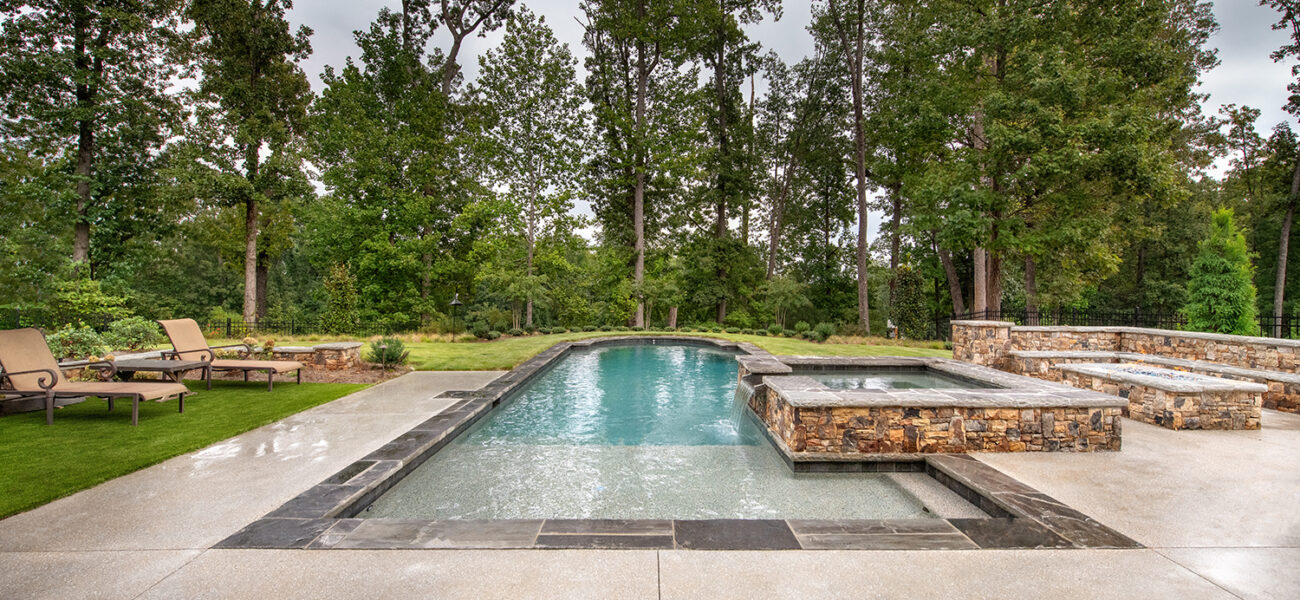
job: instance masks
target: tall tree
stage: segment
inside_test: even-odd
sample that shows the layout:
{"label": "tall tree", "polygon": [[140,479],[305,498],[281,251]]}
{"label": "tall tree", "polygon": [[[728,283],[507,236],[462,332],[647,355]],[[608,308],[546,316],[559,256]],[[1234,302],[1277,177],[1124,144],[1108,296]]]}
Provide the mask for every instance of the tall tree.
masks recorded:
{"label": "tall tree", "polygon": [[[507,21],[505,37],[500,47],[481,56],[479,87],[497,123],[489,131],[494,144],[494,164],[497,181],[507,186],[512,216],[522,216],[526,253],[525,280],[532,281],[535,276],[534,261],[537,241],[541,229],[564,217],[570,210],[582,159],[583,126],[582,99],[575,76],[576,63],[567,46],[559,43],[543,19],[522,8]],[[533,326],[533,297],[526,298],[524,327]]]}
{"label": "tall tree", "polygon": [[244,285],[243,318],[250,323],[258,318],[258,234],[262,215],[260,207],[275,178],[262,176],[264,150],[285,159],[285,149],[303,133],[311,93],[307,78],[297,63],[311,54],[310,30],[304,26],[292,32],[284,14],[292,5],[292,0],[193,0],[187,11],[194,23],[195,55],[203,72],[195,98],[200,102],[198,125],[209,130],[205,137],[216,145],[211,149],[221,170],[228,174],[238,173],[245,181],[240,183],[227,179],[234,200],[244,206]]}
{"label": "tall tree", "polygon": [[[1285,209],[1278,240],[1278,250],[1273,303],[1274,326],[1272,334],[1276,337],[1281,337],[1282,316],[1284,311],[1286,279],[1290,236],[1297,205],[1300,200],[1300,158],[1298,156],[1293,174],[1290,192],[1284,205]],[[1270,54],[1275,63],[1291,58],[1300,58],[1300,0],[1261,0],[1259,5],[1272,7],[1282,13],[1279,21],[1272,26],[1274,30],[1287,30],[1291,37],[1291,42]],[[1296,117],[1300,117],[1300,64],[1292,66],[1292,76],[1298,79],[1288,84],[1288,90],[1291,94],[1284,108],[1287,112]]]}
{"label": "tall tree", "polygon": [[133,182],[149,178],[158,154],[179,123],[182,111],[174,91],[168,90],[180,70],[175,54],[180,26],[179,0],[11,0],[0,3],[0,104],[6,117],[0,123],[0,137],[7,144],[18,144],[50,167],[51,187],[70,187],[70,194],[60,194],[60,200],[70,199],[73,227],[72,260],[83,264],[91,260],[92,224],[101,223],[116,227],[119,213],[129,215],[145,195],[127,193]]}
{"label": "tall tree", "polygon": [[849,80],[853,110],[852,125],[854,142],[853,149],[853,164],[856,181],[858,224],[857,251],[858,301],[858,324],[866,333],[870,333],[867,230],[868,232],[868,207],[867,198],[868,174],[867,170],[868,152],[866,134],[866,99],[867,95],[865,75],[869,53],[875,41],[873,31],[869,29],[869,10],[874,7],[865,0],[827,0],[825,6],[820,8],[820,16],[829,23],[820,26],[829,30],[825,35],[837,44],[837,55],[844,61]]}
{"label": "tall tree", "polygon": [[674,184],[666,175],[680,173],[691,163],[691,140],[698,129],[697,108],[693,97],[697,72],[682,67],[688,56],[678,5],[647,0],[585,0],[581,6],[586,16],[584,42],[591,54],[586,63],[589,74],[586,87],[593,109],[599,146],[590,166],[595,187],[594,209],[605,227],[603,233],[607,242],[618,240],[630,245],[634,293],[637,297],[632,324],[644,327],[646,316],[642,291],[645,281],[648,218],[665,219],[667,206],[647,210],[647,196],[665,192]]}

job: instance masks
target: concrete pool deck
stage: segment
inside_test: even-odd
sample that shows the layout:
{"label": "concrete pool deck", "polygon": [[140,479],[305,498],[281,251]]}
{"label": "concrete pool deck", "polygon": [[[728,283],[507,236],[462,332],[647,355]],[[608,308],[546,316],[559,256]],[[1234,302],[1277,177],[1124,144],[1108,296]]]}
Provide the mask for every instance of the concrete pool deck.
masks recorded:
{"label": "concrete pool deck", "polygon": [[413,373],[0,522],[0,598],[420,598],[475,597],[635,598],[1032,597],[1294,598],[1300,590],[1300,416],[1265,410],[1262,431],[1173,431],[1126,420],[1123,451],[1097,454],[976,454],[980,460],[1068,504],[1147,546],[1140,550],[842,551],[710,552],[674,550],[222,550],[211,546],[455,401],[432,398],[445,390],[478,388],[501,373],[420,373]]}

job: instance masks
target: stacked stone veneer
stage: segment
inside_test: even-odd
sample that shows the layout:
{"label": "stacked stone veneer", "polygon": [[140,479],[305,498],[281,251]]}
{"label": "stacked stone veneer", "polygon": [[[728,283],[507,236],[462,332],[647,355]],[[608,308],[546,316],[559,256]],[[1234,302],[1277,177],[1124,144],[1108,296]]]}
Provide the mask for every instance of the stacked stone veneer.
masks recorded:
{"label": "stacked stone veneer", "polygon": [[[955,359],[1053,381],[1061,381],[1061,375],[1053,370],[1051,365],[1081,362],[1144,362],[1140,355],[1216,363],[1240,368],[1294,374],[1300,371],[1300,340],[1292,340],[1129,327],[1017,326],[1012,323],[995,321],[953,321],[952,332]],[[1266,374],[1253,375],[1200,370],[1191,365],[1175,365],[1160,363],[1161,367],[1195,372],[1216,377],[1265,383],[1270,388],[1263,396],[1263,407],[1300,414],[1300,382],[1270,380]],[[1133,355],[1107,359],[1092,357],[1017,357],[1010,354],[1014,351],[1080,352],[1084,351],[1129,353]]]}
{"label": "stacked stone veneer", "polygon": [[[794,460],[848,460],[869,455],[986,452],[1079,451],[1120,450],[1123,399],[944,359],[862,358],[847,359],[791,357],[777,357],[760,360],[742,360],[741,379],[762,382],[748,403],[772,436]],[[925,368],[998,386],[989,389],[832,390],[807,377],[784,375],[795,369],[818,368]]]}
{"label": "stacked stone veneer", "polygon": [[1079,388],[1089,389],[1126,398],[1128,402],[1127,416],[1136,420],[1172,429],[1256,430],[1260,428],[1263,384],[1241,382],[1214,384],[1215,379],[1201,376],[1209,385],[1199,386],[1153,377],[1128,377],[1119,372],[1108,374],[1096,370],[1094,364],[1060,368],[1063,382]]}
{"label": "stacked stone veneer", "polygon": [[1121,408],[1058,408],[882,407],[793,407],[770,388],[762,395],[754,395],[750,405],[791,452],[808,455],[845,455],[860,454],[1073,451],[1119,450],[1121,445]]}
{"label": "stacked stone veneer", "polygon": [[298,361],[304,364],[305,368],[330,371],[349,370],[359,370],[362,366],[360,350],[362,344],[358,342],[336,342],[307,347],[277,347],[273,349],[272,356],[274,360],[287,360]]}

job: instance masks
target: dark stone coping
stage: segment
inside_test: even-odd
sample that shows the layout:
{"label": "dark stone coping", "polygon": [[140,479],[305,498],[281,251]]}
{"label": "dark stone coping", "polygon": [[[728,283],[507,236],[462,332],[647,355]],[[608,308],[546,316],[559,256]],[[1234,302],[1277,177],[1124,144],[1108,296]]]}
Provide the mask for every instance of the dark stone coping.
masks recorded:
{"label": "dark stone coping", "polygon": [[1202,361],[1131,352],[1097,351],[1046,351],[1014,350],[1007,353],[1012,357],[1029,359],[1076,359],[1100,361],[1112,360],[1175,367],[1206,373],[1212,373],[1234,377],[1263,381],[1274,381],[1283,383],[1300,385],[1300,374],[1260,369],[1254,369],[1206,361]]}
{"label": "dark stone coping", "polygon": [[1115,396],[1004,372],[990,368],[948,359],[891,357],[878,359],[855,359],[788,357],[777,357],[784,363],[794,367],[861,368],[911,368],[928,370],[991,387],[863,390],[836,390],[806,376],[763,376],[761,382],[795,408],[855,407],[864,408],[891,407],[924,408],[941,408],[945,407],[1022,409],[1029,408],[1121,408],[1127,405],[1126,401]]}
{"label": "dark stone coping", "polygon": [[1096,333],[1146,335],[1160,337],[1198,339],[1211,341],[1269,347],[1300,349],[1300,340],[1199,332],[1123,326],[1063,326],[1019,325],[1010,322],[973,320],[952,321],[950,325],[970,327],[1008,327],[1017,332],[1052,333]]}
{"label": "dark stone coping", "polygon": [[505,548],[699,549],[704,550],[895,550],[1064,547],[1068,548],[1141,547],[1135,542],[971,457],[962,455],[886,455],[875,460],[795,462],[786,457],[793,470],[807,472],[925,472],[992,515],[990,519],[815,520],[784,519],[651,520],[567,519],[523,520],[429,520],[356,518],[379,496],[511,394],[552,365],[571,348],[623,344],[685,344],[734,349],[755,356],[771,356],[752,344],[674,336],[622,336],[556,344],[479,390],[446,392],[442,395],[459,401],[218,543],[216,548],[327,549]]}
{"label": "dark stone coping", "polygon": [[[1057,370],[1075,373],[1122,383],[1138,385],[1168,392],[1181,393],[1224,392],[1254,392],[1263,393],[1269,391],[1266,384],[1241,381],[1154,367],[1108,363],[1071,363],[1056,365]],[[1122,369],[1131,369],[1136,367],[1151,372],[1170,375],[1168,377],[1128,372]]]}

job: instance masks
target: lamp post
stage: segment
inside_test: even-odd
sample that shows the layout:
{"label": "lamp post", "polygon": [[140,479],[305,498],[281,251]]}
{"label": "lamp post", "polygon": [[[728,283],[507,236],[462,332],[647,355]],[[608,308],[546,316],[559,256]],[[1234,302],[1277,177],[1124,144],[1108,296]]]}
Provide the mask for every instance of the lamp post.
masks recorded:
{"label": "lamp post", "polygon": [[457,323],[456,316],[457,308],[463,304],[459,300],[458,293],[455,293],[453,298],[450,303],[453,320],[453,329],[452,333],[454,337],[457,332]]}

